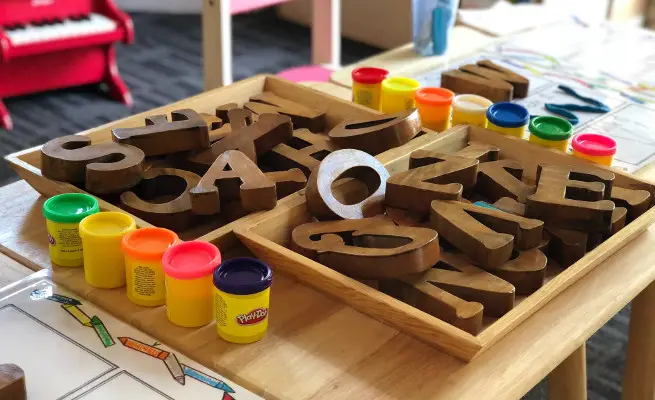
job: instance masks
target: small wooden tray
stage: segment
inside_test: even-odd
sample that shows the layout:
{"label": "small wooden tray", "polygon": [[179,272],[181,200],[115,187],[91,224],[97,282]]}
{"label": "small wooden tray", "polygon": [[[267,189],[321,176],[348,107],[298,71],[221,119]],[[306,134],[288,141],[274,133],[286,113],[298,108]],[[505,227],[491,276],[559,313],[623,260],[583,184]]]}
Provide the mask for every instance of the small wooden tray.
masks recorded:
{"label": "small wooden tray", "polygon": [[[482,332],[476,336],[470,334],[325,266],[289,250],[291,232],[297,226],[313,220],[307,209],[303,193],[295,193],[275,209],[250,219],[235,229],[236,236],[258,257],[270,264],[276,271],[293,277],[341,300],[354,308],[464,360],[470,360],[489,348],[532,314],[648,227],[655,220],[655,207],[651,209],[569,267],[551,278],[544,286],[530,296],[520,298],[518,303],[509,313],[485,326]],[[534,180],[538,164],[543,162],[568,165],[589,166],[587,162],[571,155],[537,146],[523,140],[504,136],[482,128],[467,126],[458,126],[439,135],[429,134],[422,136],[403,146],[379,155],[378,159],[384,163],[392,174],[408,169],[409,154],[416,149],[435,150],[445,153],[454,152],[466,146],[469,141],[483,142],[501,148],[500,158],[514,159],[524,166],[524,176]],[[616,176],[615,184],[622,187],[644,189],[655,194],[655,185],[626,173],[612,169]]]}
{"label": "small wooden tray", "polygon": [[[93,144],[111,141],[111,129],[142,126],[145,117],[160,114],[169,114],[172,110],[191,108],[198,112],[213,114],[216,107],[228,103],[235,102],[241,104],[248,101],[250,97],[268,91],[313,108],[325,110],[327,130],[346,120],[353,118],[368,118],[380,115],[378,112],[326,94],[319,91],[272,76],[260,75],[237,83],[192,97],[178,102],[117,121],[80,133],[92,139]],[[62,193],[75,192],[86,193],[83,189],[68,183],[50,180],[41,174],[41,145],[20,152],[14,153],[6,157],[9,164],[21,178],[25,180],[42,195],[51,196]],[[229,222],[219,216],[204,224],[178,233],[183,240],[200,239],[214,242],[223,248],[231,248],[237,243],[232,231],[234,226],[250,216],[243,217],[235,221]],[[118,211],[118,207],[99,198],[101,211]],[[152,226],[148,222],[135,217],[138,227]]]}

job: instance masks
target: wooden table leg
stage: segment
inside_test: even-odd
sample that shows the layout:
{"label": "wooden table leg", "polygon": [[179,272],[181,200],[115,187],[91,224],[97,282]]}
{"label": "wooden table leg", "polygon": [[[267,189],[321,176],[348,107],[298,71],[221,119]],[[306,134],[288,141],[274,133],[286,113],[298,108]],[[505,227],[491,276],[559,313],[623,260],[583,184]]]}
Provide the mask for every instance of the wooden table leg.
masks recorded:
{"label": "wooden table leg", "polygon": [[202,15],[203,31],[202,35],[203,41],[204,85],[205,91],[228,85],[232,83],[232,38],[230,4],[231,0],[203,0],[203,11]]}
{"label": "wooden table leg", "polygon": [[584,343],[578,348],[548,375],[548,382],[549,398],[553,400],[587,400],[586,357],[586,347]]}
{"label": "wooden table leg", "polygon": [[623,400],[655,400],[655,282],[653,282],[633,300],[632,305],[626,365],[623,383]]}

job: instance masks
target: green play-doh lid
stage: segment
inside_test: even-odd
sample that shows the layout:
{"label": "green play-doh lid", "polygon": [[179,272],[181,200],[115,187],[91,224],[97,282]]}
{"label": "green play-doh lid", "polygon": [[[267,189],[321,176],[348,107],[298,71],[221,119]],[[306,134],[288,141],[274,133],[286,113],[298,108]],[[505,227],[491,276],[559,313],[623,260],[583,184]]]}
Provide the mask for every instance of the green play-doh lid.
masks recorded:
{"label": "green play-doh lid", "polygon": [[531,134],[545,140],[554,141],[560,141],[567,140],[572,136],[573,126],[567,120],[553,116],[539,116],[532,119],[529,124],[529,130]]}
{"label": "green play-doh lid", "polygon": [[97,199],[90,195],[79,193],[67,193],[54,196],[48,199],[43,206],[43,213],[46,219],[54,222],[67,223],[75,223],[79,222],[84,218],[89,215],[99,212],[99,205]]}

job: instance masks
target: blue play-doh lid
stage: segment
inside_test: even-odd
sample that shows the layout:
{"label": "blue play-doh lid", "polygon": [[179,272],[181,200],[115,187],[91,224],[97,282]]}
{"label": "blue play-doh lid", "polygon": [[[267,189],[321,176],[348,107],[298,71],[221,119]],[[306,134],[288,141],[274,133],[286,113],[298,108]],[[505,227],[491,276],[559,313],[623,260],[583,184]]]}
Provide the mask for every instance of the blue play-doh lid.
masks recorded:
{"label": "blue play-doh lid", "polygon": [[239,295],[247,295],[261,292],[270,287],[272,280],[272,271],[268,265],[257,259],[244,257],[230,259],[224,262],[214,271],[213,278],[213,282],[215,287],[225,293]]}
{"label": "blue play-doh lid", "polygon": [[530,115],[527,109],[521,105],[509,102],[500,102],[492,105],[488,108],[486,116],[488,121],[497,126],[508,128],[514,128],[524,126],[529,123]]}

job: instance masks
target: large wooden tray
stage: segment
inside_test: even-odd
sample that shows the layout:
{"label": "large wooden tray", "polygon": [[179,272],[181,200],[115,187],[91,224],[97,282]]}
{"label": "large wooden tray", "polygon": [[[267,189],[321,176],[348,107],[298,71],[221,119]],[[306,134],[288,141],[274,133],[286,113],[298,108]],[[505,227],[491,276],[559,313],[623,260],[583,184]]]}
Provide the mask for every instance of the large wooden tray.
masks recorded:
{"label": "large wooden tray", "polygon": [[[655,220],[655,207],[651,209],[569,267],[554,276],[541,288],[530,296],[518,299],[519,303],[506,315],[490,323],[476,336],[470,334],[323,265],[291,251],[288,247],[292,230],[299,225],[313,220],[307,209],[303,193],[297,193],[275,209],[255,217],[235,229],[236,236],[258,257],[267,262],[278,272],[291,276],[343,301],[354,308],[464,360],[470,360],[490,347],[528,317],[643,231]],[[402,151],[417,149],[437,150],[446,153],[462,149],[469,141],[484,142],[501,148],[501,157],[517,160],[524,166],[524,175],[529,179],[535,179],[537,165],[544,162],[568,165],[590,165],[584,161],[571,155],[537,146],[523,140],[504,136],[482,128],[465,126],[458,126],[439,135],[428,135],[413,140],[409,149],[405,146],[377,156],[392,173],[408,169],[408,154]],[[617,170],[612,170],[616,175],[615,185],[623,187],[645,189],[655,194],[654,184]]]}
{"label": "large wooden tray", "polygon": [[[326,111],[326,124],[329,129],[347,119],[368,117],[380,115],[380,113],[310,88],[272,76],[261,75],[187,99],[98,127],[78,134],[90,137],[93,144],[111,141],[111,129],[118,127],[129,127],[142,126],[145,117],[158,114],[169,114],[172,110],[190,108],[196,111],[213,114],[217,106],[232,102],[242,104],[254,95],[267,91],[308,106]],[[83,189],[68,183],[55,181],[45,178],[41,173],[41,145],[9,155],[5,158],[17,174],[43,195],[50,196],[62,193],[73,192],[86,193]],[[206,223],[178,233],[182,239],[187,240],[201,238],[232,248],[234,238],[232,231],[233,227],[249,215],[233,221],[222,219],[219,214],[216,218],[210,218]],[[107,211],[117,211],[118,207],[99,198],[100,209]],[[151,226],[148,222],[135,217],[138,227]]]}

